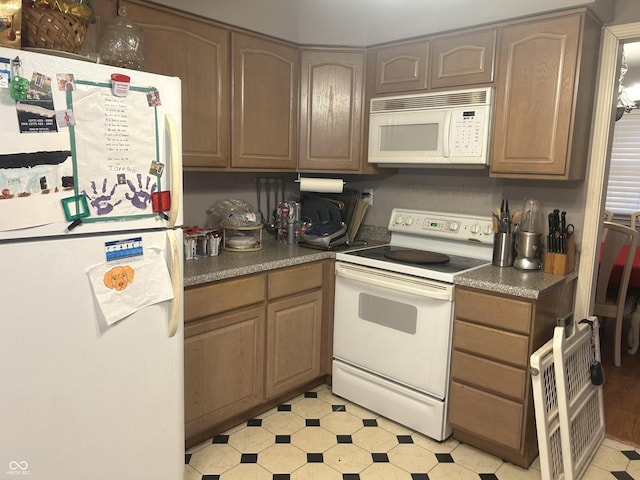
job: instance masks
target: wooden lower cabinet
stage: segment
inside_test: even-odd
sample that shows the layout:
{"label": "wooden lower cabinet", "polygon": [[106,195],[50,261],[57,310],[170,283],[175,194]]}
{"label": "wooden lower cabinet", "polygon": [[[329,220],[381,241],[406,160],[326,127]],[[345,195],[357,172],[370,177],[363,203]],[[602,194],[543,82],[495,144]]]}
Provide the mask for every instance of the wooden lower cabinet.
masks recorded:
{"label": "wooden lower cabinet", "polygon": [[185,327],[185,428],[187,437],[207,429],[210,424],[224,421],[263,402],[264,398],[263,361],[265,317],[264,307],[260,306],[236,313],[218,316]]}
{"label": "wooden lower cabinet", "polygon": [[566,316],[572,311],[575,281],[568,281],[542,294],[536,300],[502,295],[460,286],[456,286],[452,359],[448,419],[456,439],[497,456],[526,469],[538,454],[529,360],[532,353],[552,337],[557,318]]}
{"label": "wooden lower cabinet", "polygon": [[332,316],[333,310],[327,306],[333,303],[333,260],[323,260],[212,283],[187,289],[185,293],[185,428],[187,448],[265,410],[292,394],[315,383],[322,383],[330,371]]}
{"label": "wooden lower cabinet", "polygon": [[269,304],[267,318],[266,379],[266,398],[272,398],[289,391],[320,376],[320,341],[322,317],[322,291],[317,291],[281,300]]}

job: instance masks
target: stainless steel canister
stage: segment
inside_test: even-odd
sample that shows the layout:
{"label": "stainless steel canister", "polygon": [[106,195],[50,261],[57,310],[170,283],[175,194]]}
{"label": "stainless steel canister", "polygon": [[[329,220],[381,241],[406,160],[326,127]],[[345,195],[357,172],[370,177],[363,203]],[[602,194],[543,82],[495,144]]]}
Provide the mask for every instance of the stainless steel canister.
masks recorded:
{"label": "stainless steel canister", "polygon": [[511,233],[496,233],[494,236],[493,255],[492,264],[497,266],[504,267],[512,266],[514,259],[514,240],[515,234]]}

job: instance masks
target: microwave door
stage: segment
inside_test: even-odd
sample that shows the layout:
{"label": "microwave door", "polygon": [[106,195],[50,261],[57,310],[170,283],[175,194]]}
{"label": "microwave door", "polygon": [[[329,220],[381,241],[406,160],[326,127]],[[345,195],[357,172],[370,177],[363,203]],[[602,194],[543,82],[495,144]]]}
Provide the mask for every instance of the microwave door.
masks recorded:
{"label": "microwave door", "polygon": [[389,163],[423,163],[430,158],[441,158],[444,154],[444,146],[443,137],[448,111],[413,111],[411,112],[391,112],[371,115],[370,122],[370,138],[369,161]]}

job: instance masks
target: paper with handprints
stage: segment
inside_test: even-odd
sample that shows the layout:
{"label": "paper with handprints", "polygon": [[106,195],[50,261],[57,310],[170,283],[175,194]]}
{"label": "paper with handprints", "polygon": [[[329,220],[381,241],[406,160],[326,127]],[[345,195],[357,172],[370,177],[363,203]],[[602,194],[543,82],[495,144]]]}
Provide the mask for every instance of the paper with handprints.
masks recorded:
{"label": "paper with handprints", "polygon": [[158,177],[149,174],[149,167],[156,158],[156,125],[154,109],[149,107],[146,93],[131,90],[126,97],[115,97],[108,88],[78,86],[73,95],[73,109],[75,121],[75,141],[78,175],[78,188],[80,193],[86,195],[92,217],[103,218],[145,214],[152,214],[151,195],[158,190]]}
{"label": "paper with handprints", "polygon": [[142,308],[165,301],[170,300],[174,297],[170,275],[165,259],[159,249],[148,248],[142,257],[134,258],[127,261],[115,263],[105,263],[93,266],[87,272],[98,304],[109,326],[129,316]]}

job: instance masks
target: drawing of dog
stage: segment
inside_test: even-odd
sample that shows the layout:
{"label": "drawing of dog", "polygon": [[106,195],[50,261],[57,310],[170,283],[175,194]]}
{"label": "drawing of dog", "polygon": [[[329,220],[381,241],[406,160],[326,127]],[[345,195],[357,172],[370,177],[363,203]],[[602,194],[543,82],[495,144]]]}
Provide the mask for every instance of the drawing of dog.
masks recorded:
{"label": "drawing of dog", "polygon": [[128,284],[133,281],[134,275],[134,269],[129,266],[116,266],[104,274],[104,284],[109,288],[115,289],[117,291],[121,291],[127,288]]}

